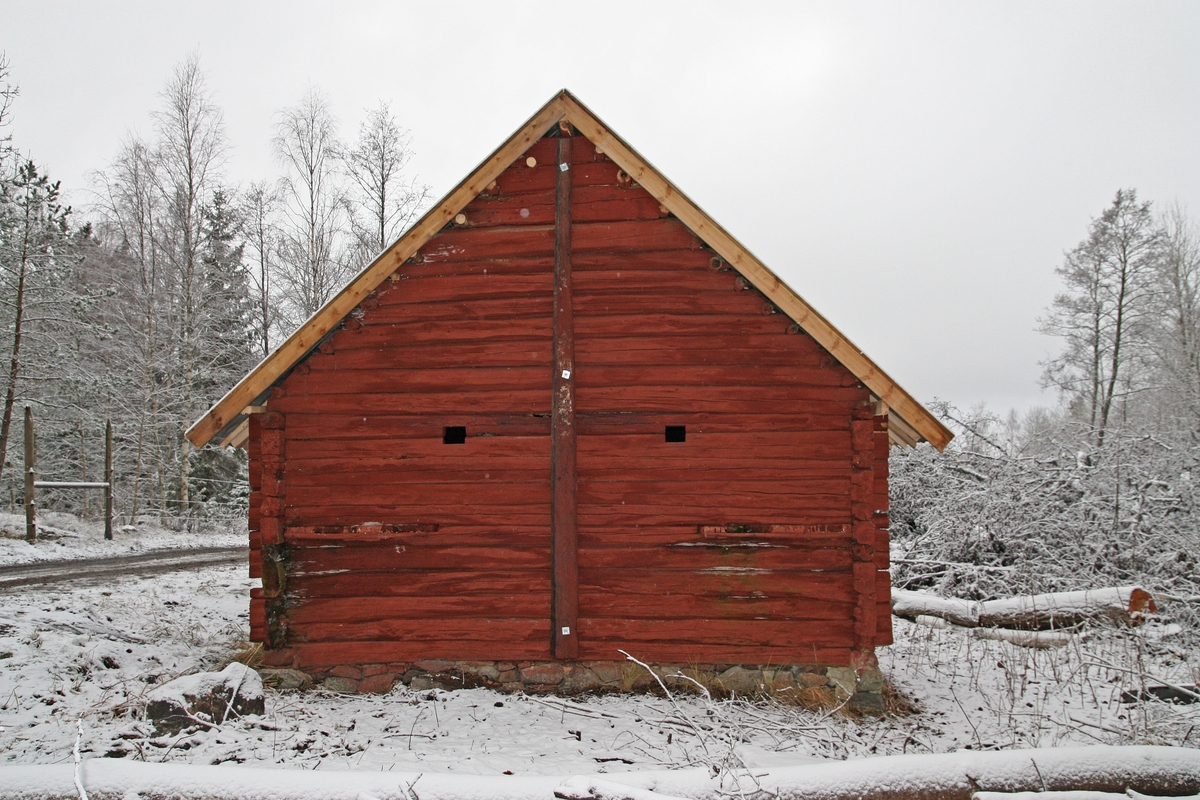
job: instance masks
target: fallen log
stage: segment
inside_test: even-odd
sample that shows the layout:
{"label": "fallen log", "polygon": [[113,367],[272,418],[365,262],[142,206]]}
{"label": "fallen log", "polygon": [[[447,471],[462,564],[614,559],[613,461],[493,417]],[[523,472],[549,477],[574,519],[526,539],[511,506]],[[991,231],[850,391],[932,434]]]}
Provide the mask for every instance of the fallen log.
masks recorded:
{"label": "fallen log", "polygon": [[1002,792],[976,792],[970,800],[1200,800],[1200,795],[1190,795],[1183,797],[1160,797],[1147,795],[1131,790],[1120,793],[1116,793],[1080,790],[1068,791],[1017,792],[1010,793]]}
{"label": "fallen log", "polygon": [[1140,691],[1127,690],[1121,693],[1120,703],[1129,704],[1157,699],[1166,702],[1190,704],[1200,702],[1200,685],[1151,685]]}
{"label": "fallen log", "polygon": [[1072,637],[1072,633],[1065,631],[1036,631],[981,627],[974,630],[974,635],[978,638],[992,640],[1005,641],[1018,646],[1039,649],[1044,649],[1062,647],[1069,643]]}
{"label": "fallen log", "polygon": [[[137,762],[124,759],[84,759],[79,776],[91,800],[120,800],[134,793],[147,800],[359,800],[361,793],[380,800],[410,800],[419,791],[420,800],[553,800],[557,789],[561,794],[635,800],[662,800],[663,795],[691,800],[720,800],[734,796],[770,797],[785,800],[969,800],[975,792],[1029,792],[1080,789],[1113,793],[1129,790],[1160,797],[1181,796],[1200,793],[1200,749],[1155,746],[1096,746],[891,756],[757,769],[722,769],[716,776],[710,766],[687,769],[606,774],[602,776],[478,775],[360,771],[317,771],[237,766]],[[78,800],[72,762],[57,764],[0,766],[0,800]]]}
{"label": "fallen log", "polygon": [[953,598],[945,598],[920,592],[898,589],[892,589],[892,610],[894,615],[915,621],[918,616],[937,617],[962,627],[979,627],[979,617],[976,602]]}
{"label": "fallen log", "polygon": [[1031,631],[1070,628],[1088,620],[1106,619],[1120,624],[1137,625],[1146,614],[1157,613],[1157,607],[1150,593],[1139,587],[1128,586],[1022,596],[978,602],[936,596],[920,592],[897,589],[892,590],[893,615],[915,621],[918,616],[939,617],[962,627],[1004,628]]}
{"label": "fallen log", "polygon": [[1089,620],[1107,619],[1119,624],[1132,625],[1139,624],[1144,615],[1156,613],[1157,608],[1151,595],[1141,587],[1128,586],[1022,596],[1007,599],[984,601],[978,604],[978,617],[980,626],[1036,630],[1070,627]]}

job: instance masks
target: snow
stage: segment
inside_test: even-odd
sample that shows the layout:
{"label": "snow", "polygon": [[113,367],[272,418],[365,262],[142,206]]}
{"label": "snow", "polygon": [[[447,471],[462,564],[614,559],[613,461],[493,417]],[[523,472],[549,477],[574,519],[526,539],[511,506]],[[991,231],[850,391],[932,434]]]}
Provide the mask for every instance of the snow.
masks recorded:
{"label": "snow", "polygon": [[263,695],[262,683],[256,672],[237,661],[228,665],[221,672],[203,672],[182,676],[152,690],[145,695],[148,701],[162,700],[171,701],[185,708],[191,699],[209,694],[220,687],[227,687],[238,696],[257,699]]}
{"label": "snow", "polygon": [[[918,713],[852,721],[836,710],[812,711],[784,704],[707,700],[699,696],[613,696],[573,699],[501,694],[487,690],[413,691],[401,686],[385,696],[266,691],[266,713],[161,736],[142,716],[147,697],[168,680],[225,668],[247,642],[248,579],[242,564],[4,591],[0,611],[0,797],[14,796],[12,787],[64,780],[64,796],[73,795],[71,754],[80,721],[85,777],[97,785],[147,786],[158,779],[220,788],[211,775],[239,775],[266,788],[229,790],[230,797],[402,797],[397,780],[419,780],[419,800],[441,796],[548,797],[571,776],[586,775],[680,797],[705,797],[714,774],[781,789],[803,771],[805,786],[845,785],[844,758],[857,765],[854,775],[904,769],[925,777],[949,753],[972,764],[987,751],[1010,752],[1025,768],[1032,747],[1056,756],[1080,745],[1175,745],[1180,758],[1197,758],[1197,706],[1158,702],[1121,704],[1121,692],[1158,681],[1191,685],[1200,677],[1200,656],[1183,646],[1180,627],[1151,621],[1135,629],[1092,626],[1060,648],[1036,650],[979,638],[977,629],[928,627],[895,618],[895,645],[878,650],[882,668],[900,695],[916,702]],[[178,536],[164,532],[147,536],[146,544]]]}
{"label": "snow", "polygon": [[[592,775],[516,776],[470,776],[398,771],[315,772],[175,764],[150,764],[127,760],[95,759],[84,763],[81,773],[83,786],[94,796],[131,796],[263,800],[358,800],[363,793],[381,800],[401,800],[419,792],[420,800],[550,800],[556,793],[566,797],[635,800],[698,799],[747,794],[820,800],[914,796],[967,797],[975,790],[1017,792],[1070,789],[1086,781],[1114,793],[1134,785],[1193,791],[1200,786],[1200,751],[1184,748],[1096,746],[1017,751],[890,756],[766,769],[733,768],[717,774],[706,768],[646,772],[601,777]],[[0,798],[74,797],[74,764],[0,767]]]}
{"label": "snow", "polygon": [[244,520],[239,523],[196,532],[171,530],[144,519],[133,525],[115,527],[112,540],[103,539],[103,522],[82,520],[73,515],[58,512],[38,511],[38,540],[30,545],[25,539],[25,519],[23,514],[0,513],[0,566],[75,559],[112,557],[135,553],[205,547],[244,547],[247,543]]}

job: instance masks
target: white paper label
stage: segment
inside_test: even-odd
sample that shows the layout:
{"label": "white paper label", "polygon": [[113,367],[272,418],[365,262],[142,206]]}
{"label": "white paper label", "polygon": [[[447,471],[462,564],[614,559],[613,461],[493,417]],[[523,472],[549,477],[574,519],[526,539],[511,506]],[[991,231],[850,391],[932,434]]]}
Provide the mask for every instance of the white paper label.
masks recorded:
{"label": "white paper label", "polygon": [[569,164],[567,163],[561,163],[559,164],[560,170],[564,172],[569,170]]}
{"label": "white paper label", "polygon": [[561,376],[565,379],[569,379],[571,375],[571,371],[569,370],[562,370]]}
{"label": "white paper label", "polygon": [[563,635],[570,635],[570,630],[571,630],[569,626],[564,626],[561,628],[562,634]]}

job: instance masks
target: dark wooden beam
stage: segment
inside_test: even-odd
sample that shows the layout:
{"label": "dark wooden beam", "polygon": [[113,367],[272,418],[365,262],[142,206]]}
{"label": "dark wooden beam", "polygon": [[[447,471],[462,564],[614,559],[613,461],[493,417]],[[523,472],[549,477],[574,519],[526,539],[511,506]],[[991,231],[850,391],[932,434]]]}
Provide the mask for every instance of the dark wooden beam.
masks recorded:
{"label": "dark wooden beam", "polygon": [[578,600],[576,438],[574,398],[574,335],[572,297],[571,243],[571,200],[572,174],[570,169],[572,138],[563,136],[558,143],[555,219],[555,272],[553,314],[553,355],[551,439],[552,599],[552,652],[557,659],[572,659],[578,657]]}

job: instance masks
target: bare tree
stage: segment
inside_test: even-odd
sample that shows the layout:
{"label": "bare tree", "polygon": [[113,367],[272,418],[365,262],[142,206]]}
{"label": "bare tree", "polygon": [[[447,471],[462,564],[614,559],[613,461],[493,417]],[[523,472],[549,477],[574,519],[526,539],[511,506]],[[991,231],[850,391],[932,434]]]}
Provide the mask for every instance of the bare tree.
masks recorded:
{"label": "bare tree", "polygon": [[7,170],[9,161],[13,153],[12,142],[12,134],[5,131],[11,122],[10,108],[19,93],[19,87],[7,82],[10,69],[9,61],[4,53],[0,51],[0,107],[0,170]]}
{"label": "bare tree", "polygon": [[339,181],[338,162],[342,155],[342,147],[336,132],[336,123],[326,99],[318,89],[310,86],[298,105],[282,110],[279,114],[274,141],[275,154],[287,172],[280,185],[283,224],[280,245],[280,279],[291,300],[291,324],[297,324],[313,314],[341,286],[350,271],[344,259],[342,240],[345,230],[345,192]]}
{"label": "bare tree", "polygon": [[1161,218],[1162,241],[1161,256],[1158,260],[1154,345],[1156,365],[1161,372],[1162,396],[1158,401],[1164,416],[1174,418],[1182,408],[1186,432],[1194,439],[1200,438],[1200,233],[1181,205],[1174,205]]}
{"label": "bare tree", "polygon": [[94,175],[97,188],[94,208],[101,247],[108,253],[112,283],[121,287],[121,303],[113,305],[112,313],[119,335],[114,337],[112,348],[115,369],[132,383],[129,391],[116,394],[115,401],[123,406],[123,418],[132,421],[134,429],[134,460],[129,512],[134,519],[141,509],[143,486],[151,485],[162,503],[166,495],[166,455],[160,443],[165,430],[162,376],[170,373],[169,359],[170,342],[167,307],[171,301],[159,239],[159,218],[162,205],[156,155],[150,146],[134,136],[127,139],[110,167]]}
{"label": "bare tree", "polygon": [[222,113],[213,103],[207,90],[197,54],[193,54],[178,66],[162,94],[165,106],[153,115],[159,140],[157,158],[164,209],[162,237],[175,286],[174,324],[179,374],[178,430],[174,434],[179,445],[179,504],[186,513],[189,503],[189,460],[191,445],[182,434],[198,409],[193,390],[197,378],[199,309],[203,282],[201,259],[203,216],[202,201],[217,188],[226,148]]}
{"label": "bare tree", "polygon": [[275,270],[279,235],[274,217],[278,203],[278,194],[263,182],[255,182],[250,185],[243,198],[241,212],[250,261],[247,267],[252,297],[255,308],[255,338],[260,348],[261,357],[266,357],[271,352],[271,334],[276,322],[273,276]]}
{"label": "bare tree", "polygon": [[1056,270],[1067,285],[1067,292],[1057,295],[1048,316],[1042,320],[1041,331],[1062,337],[1066,344],[1062,354],[1044,364],[1044,384],[1056,386],[1093,431],[1096,448],[1101,447],[1116,407],[1143,386],[1139,382],[1145,375],[1138,370],[1144,361],[1155,271],[1162,241],[1148,202],[1139,204],[1134,190],[1119,190],[1111,206],[1091,223],[1088,237],[1067,254],[1064,264]]}
{"label": "bare tree", "polygon": [[356,253],[356,266],[363,267],[382,251],[410,225],[428,202],[430,187],[404,176],[404,171],[412,157],[411,133],[398,125],[388,103],[381,101],[377,107],[367,112],[367,116],[360,126],[356,143],[345,155],[346,168],[354,186],[349,216],[355,237]]}

